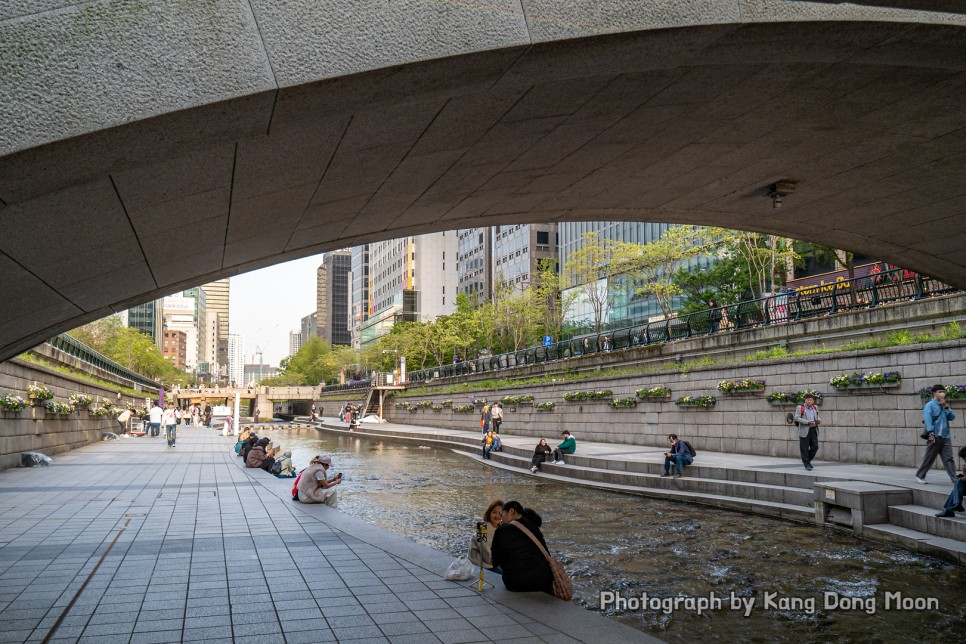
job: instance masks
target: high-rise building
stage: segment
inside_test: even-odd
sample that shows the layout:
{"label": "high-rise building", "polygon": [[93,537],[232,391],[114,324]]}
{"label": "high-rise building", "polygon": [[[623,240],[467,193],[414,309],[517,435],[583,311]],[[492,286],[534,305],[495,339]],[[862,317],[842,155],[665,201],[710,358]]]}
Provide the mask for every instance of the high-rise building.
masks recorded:
{"label": "high-rise building", "polygon": [[312,338],[318,335],[317,312],[313,312],[302,318],[300,327],[301,331],[301,342],[303,346]]}
{"label": "high-rise building", "polygon": [[184,332],[186,339],[185,370],[193,371],[197,368],[199,360],[199,329],[196,321],[196,298],[182,295],[164,297],[163,306],[163,330],[176,330]]}
{"label": "high-rise building", "polygon": [[349,323],[352,347],[356,349],[361,348],[361,331],[363,323],[368,319],[371,312],[369,262],[370,252],[369,245],[365,244],[351,248],[350,293],[350,300],[349,311],[350,319]]}
{"label": "high-rise building", "polygon": [[217,384],[221,370],[221,364],[218,360],[218,353],[220,317],[219,313],[208,310],[205,317],[204,346],[200,356],[199,377],[206,383]]}
{"label": "high-rise building", "polygon": [[[583,236],[587,233],[598,233],[601,238],[631,243],[646,244],[657,241],[672,224],[628,222],[560,222],[559,226],[559,255],[562,271],[566,268],[570,255],[583,246]],[[619,277],[614,279],[605,279],[607,291],[607,303],[603,322],[610,327],[621,326],[662,314],[661,307],[655,298],[636,296],[637,285]],[[590,305],[581,298],[578,290],[575,304],[568,312],[568,323],[581,324],[593,318]],[[708,265],[710,261],[707,257],[692,261],[697,266]]]}
{"label": "high-rise building", "polygon": [[249,363],[243,365],[243,386],[255,385],[263,379],[276,375],[278,368],[262,363]]}
{"label": "high-rise building", "polygon": [[228,369],[229,379],[234,386],[244,386],[245,349],[243,336],[236,334],[230,334],[228,340]]}
{"label": "high-rise building", "polygon": [[325,253],[322,264],[317,268],[317,333],[328,345],[351,345],[351,337],[348,325],[348,306],[349,288],[348,277],[351,267],[351,251],[347,249]]}
{"label": "high-rise building", "polygon": [[491,227],[480,227],[474,228],[457,230],[458,246],[457,255],[458,293],[466,293],[475,305],[492,298],[493,257],[492,248],[492,239],[493,233]]}
{"label": "high-rise building", "polygon": [[492,228],[492,272],[494,284],[500,282],[522,288],[528,285],[539,268],[539,261],[557,258],[558,231],[556,223],[547,224],[496,226]]}
{"label": "high-rise building", "polygon": [[162,330],[162,344],[161,349],[163,357],[168,360],[178,369],[183,371],[186,367],[187,345],[187,336],[185,332],[180,330]]}
{"label": "high-rise building", "polygon": [[458,279],[455,265],[458,245],[457,235],[453,231],[399,238],[370,244],[370,297],[373,303],[369,319],[362,325],[360,343],[364,348],[389,332],[394,324],[401,321],[428,321],[453,312],[456,302]]}
{"label": "high-rise building", "polygon": [[227,377],[226,367],[228,363],[228,339],[230,331],[229,318],[230,296],[230,279],[226,278],[206,284],[201,287],[205,292],[207,301],[207,311],[218,313],[218,330],[217,353],[214,361],[223,372],[219,375]]}
{"label": "high-rise building", "polygon": [[136,329],[149,336],[154,343],[160,347],[162,338],[163,320],[163,300],[154,300],[141,305],[137,305],[128,309],[128,326]]}
{"label": "high-rise building", "polygon": [[289,356],[295,355],[302,348],[302,335],[300,330],[293,330],[289,332]]}

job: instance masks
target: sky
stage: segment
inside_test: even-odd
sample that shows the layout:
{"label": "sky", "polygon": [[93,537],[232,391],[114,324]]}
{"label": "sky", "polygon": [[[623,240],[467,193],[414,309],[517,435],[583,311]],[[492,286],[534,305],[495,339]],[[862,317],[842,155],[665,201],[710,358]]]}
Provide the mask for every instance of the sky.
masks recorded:
{"label": "sky", "polygon": [[257,347],[261,348],[264,362],[277,367],[280,360],[288,356],[288,335],[290,331],[300,329],[301,318],[316,310],[316,271],[323,258],[321,254],[261,269],[231,278],[229,311],[230,333],[243,336],[245,344],[246,363],[258,362],[252,359]]}

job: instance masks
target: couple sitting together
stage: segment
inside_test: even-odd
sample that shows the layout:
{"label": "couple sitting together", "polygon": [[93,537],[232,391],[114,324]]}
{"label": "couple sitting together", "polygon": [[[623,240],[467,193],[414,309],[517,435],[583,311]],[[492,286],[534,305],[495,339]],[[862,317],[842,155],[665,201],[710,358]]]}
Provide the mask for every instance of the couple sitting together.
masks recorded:
{"label": "couple sitting together", "polygon": [[561,465],[565,464],[563,456],[569,454],[574,454],[576,450],[576,441],[569,431],[563,431],[562,434],[564,441],[552,450],[545,439],[541,439],[535,449],[531,462],[532,463],[531,472],[536,473],[540,468],[541,464],[545,462]]}

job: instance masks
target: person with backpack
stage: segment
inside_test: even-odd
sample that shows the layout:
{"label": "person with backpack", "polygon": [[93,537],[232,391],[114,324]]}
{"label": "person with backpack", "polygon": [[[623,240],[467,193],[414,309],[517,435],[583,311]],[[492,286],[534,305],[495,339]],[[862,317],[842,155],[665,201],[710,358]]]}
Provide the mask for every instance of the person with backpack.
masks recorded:
{"label": "person with backpack", "polygon": [[297,500],[303,503],[322,503],[337,509],[337,487],[342,481],[342,473],[329,476],[329,469],[331,465],[331,457],[325,453],[316,456],[310,461],[310,465],[301,472],[295,484],[295,494],[292,499],[297,496]]}
{"label": "person with backpack", "polygon": [[280,478],[295,478],[294,465],[292,459],[292,452],[287,449],[281,456],[277,458],[272,466],[271,473]]}
{"label": "person with backpack", "polygon": [[665,458],[664,465],[664,472],[661,477],[671,477],[670,468],[672,464],[676,464],[676,471],[675,478],[683,478],[683,466],[692,464],[695,454],[687,441],[683,441],[675,434],[670,434],[668,437],[671,447],[670,451],[664,453]]}
{"label": "person with backpack", "polygon": [[818,433],[818,428],[821,423],[814,395],[806,395],[805,402],[797,407],[793,420],[797,427],[800,444],[800,455],[806,470],[810,472],[813,468],[811,463],[819,450]]}

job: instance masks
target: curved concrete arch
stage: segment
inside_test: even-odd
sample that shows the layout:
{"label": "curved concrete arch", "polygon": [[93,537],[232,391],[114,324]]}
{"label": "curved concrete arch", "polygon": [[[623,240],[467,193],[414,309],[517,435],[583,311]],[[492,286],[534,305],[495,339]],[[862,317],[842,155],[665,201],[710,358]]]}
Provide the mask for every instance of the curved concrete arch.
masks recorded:
{"label": "curved concrete arch", "polygon": [[[398,3],[217,0],[193,3],[38,0],[0,8],[0,121],[12,124],[0,133],[0,285],[8,303],[0,313],[0,359],[67,328],[187,286],[349,244],[463,226],[556,220],[625,219],[721,225],[787,235],[869,253],[966,287],[966,234],[960,230],[966,203],[966,22],[962,14],[910,8],[916,0],[848,5],[760,0],[663,2],[514,0],[414,0]],[[780,210],[773,209],[766,188],[781,178],[799,182]]]}

